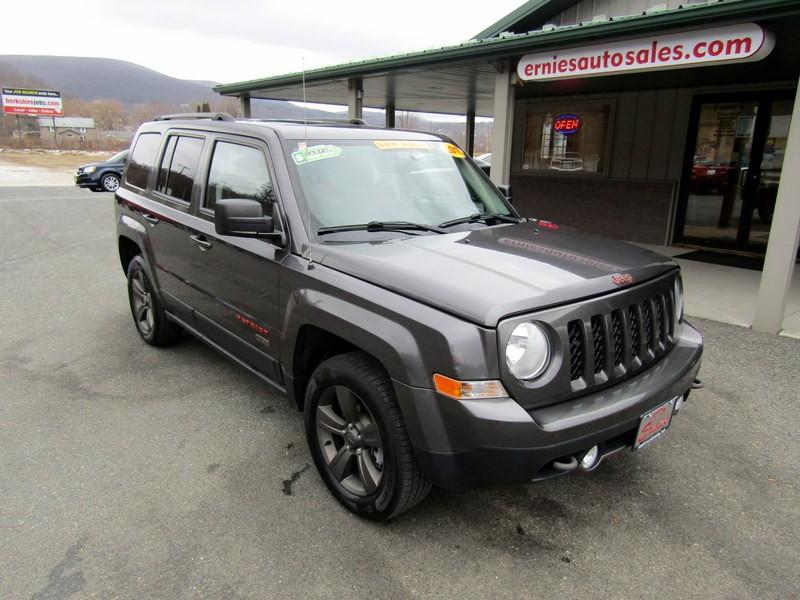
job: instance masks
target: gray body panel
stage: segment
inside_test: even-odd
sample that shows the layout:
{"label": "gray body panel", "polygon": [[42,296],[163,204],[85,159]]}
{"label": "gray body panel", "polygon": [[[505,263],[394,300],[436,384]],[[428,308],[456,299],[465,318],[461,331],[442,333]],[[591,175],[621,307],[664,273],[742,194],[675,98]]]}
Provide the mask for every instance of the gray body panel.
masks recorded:
{"label": "gray body panel", "polygon": [[[289,140],[305,139],[303,126],[269,123],[190,121],[148,123],[141,130],[192,131],[207,137],[190,207],[176,207],[150,190],[137,190],[124,182],[116,194],[117,229],[122,244],[134,244],[144,257],[148,272],[169,313],[203,339],[295,398],[302,409],[305,379],[300,345],[310,330],[335,336],[349,348],[363,350],[379,360],[393,381],[410,436],[425,474],[437,484],[454,488],[493,482],[487,471],[504,470],[507,458],[488,458],[498,448],[512,453],[513,468],[505,469],[516,480],[530,481],[533,466],[593,436],[611,436],[630,429],[642,412],[669,396],[686,393],[698,369],[703,340],[688,324],[674,324],[662,354],[641,371],[610,369],[606,380],[564,380],[568,365],[563,340],[569,320],[607,311],[670,287],[678,269],[673,261],[640,248],[533,221],[491,227],[465,226],[443,235],[390,235],[378,243],[344,243],[339,235],[324,244],[311,239],[304,226],[301,205],[284,155]],[[211,216],[199,209],[213,140],[237,136],[259,145],[267,155],[278,201],[278,218],[286,244],[216,234]],[[509,376],[502,355],[512,324],[527,319],[541,319],[551,327],[557,354],[550,371],[538,383],[526,384]],[[431,387],[434,372],[462,380],[500,379],[511,394],[507,399],[460,402],[436,394]],[[308,126],[308,138],[443,139],[429,134],[361,127]],[[190,236],[204,236],[211,248],[199,249]],[[618,286],[611,277],[619,273],[631,277]]]}

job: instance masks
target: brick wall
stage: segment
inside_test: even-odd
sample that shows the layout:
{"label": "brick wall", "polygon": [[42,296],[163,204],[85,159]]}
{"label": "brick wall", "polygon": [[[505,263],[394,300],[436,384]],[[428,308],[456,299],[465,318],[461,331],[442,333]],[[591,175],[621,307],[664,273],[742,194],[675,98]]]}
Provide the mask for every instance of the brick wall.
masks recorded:
{"label": "brick wall", "polygon": [[673,192],[673,182],[657,181],[646,182],[626,180],[592,179],[565,180],[564,178],[512,175],[511,180],[515,206],[522,215],[545,219],[613,238],[656,244],[665,244],[670,221]]}

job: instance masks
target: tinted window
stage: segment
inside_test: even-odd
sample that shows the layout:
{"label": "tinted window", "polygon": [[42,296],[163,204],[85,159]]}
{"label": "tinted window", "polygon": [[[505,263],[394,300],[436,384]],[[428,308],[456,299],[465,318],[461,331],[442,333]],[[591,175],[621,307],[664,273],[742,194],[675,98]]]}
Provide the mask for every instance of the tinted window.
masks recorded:
{"label": "tinted window", "polygon": [[203,139],[181,136],[171,136],[168,142],[167,148],[162,159],[157,188],[159,192],[188,203],[191,199],[192,188],[203,144]]}
{"label": "tinted window", "polygon": [[217,200],[231,198],[244,198],[257,200],[263,204],[265,215],[270,215],[275,198],[272,184],[263,152],[255,148],[224,142],[218,142],[215,147],[208,178],[208,184],[203,207],[213,210]]}
{"label": "tinted window", "polygon": [[142,189],[146,187],[150,170],[155,164],[156,156],[160,143],[161,133],[144,133],[139,136],[130,158],[126,177],[126,181],[131,184]]}

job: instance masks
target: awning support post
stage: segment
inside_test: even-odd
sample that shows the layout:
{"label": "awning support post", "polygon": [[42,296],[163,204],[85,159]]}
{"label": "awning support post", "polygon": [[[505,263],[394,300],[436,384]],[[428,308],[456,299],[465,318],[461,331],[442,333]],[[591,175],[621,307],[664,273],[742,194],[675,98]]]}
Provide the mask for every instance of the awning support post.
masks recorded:
{"label": "awning support post", "polygon": [[800,238],[800,199],[797,191],[800,187],[800,83],[795,97],[773,217],[752,327],[754,330],[776,334],[782,329]]}
{"label": "awning support post", "polygon": [[490,177],[495,184],[506,185],[510,183],[510,171],[512,132],[514,116],[515,89],[511,82],[515,72],[507,61],[498,61],[497,66],[497,71],[495,83],[492,137],[491,148],[492,153]]}
{"label": "awning support post", "polygon": [[385,108],[385,128],[395,128],[395,115],[396,111],[395,100],[391,99],[387,100]]}
{"label": "awning support post", "polygon": [[245,93],[245,94],[240,95],[239,99],[242,112],[244,118],[251,118],[251,100],[250,95]]}
{"label": "awning support post", "polygon": [[348,117],[352,119],[361,119],[363,114],[363,83],[361,78],[352,78],[348,80]]}
{"label": "awning support post", "polygon": [[475,109],[473,107],[467,111],[466,118],[466,148],[467,152],[470,156],[474,156],[475,136]]}

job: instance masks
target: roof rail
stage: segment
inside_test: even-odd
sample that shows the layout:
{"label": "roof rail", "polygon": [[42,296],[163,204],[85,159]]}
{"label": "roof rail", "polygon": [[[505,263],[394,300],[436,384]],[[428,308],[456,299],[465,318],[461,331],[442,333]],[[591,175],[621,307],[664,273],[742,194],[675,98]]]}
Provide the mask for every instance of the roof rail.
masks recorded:
{"label": "roof rail", "polygon": [[162,115],[155,118],[155,121],[183,120],[190,119],[208,119],[216,121],[235,121],[234,117],[227,113],[223,112],[195,112],[193,113],[182,113]]}
{"label": "roof rail", "polygon": [[313,125],[322,124],[336,124],[340,125],[344,124],[359,125],[366,125],[366,123],[363,119],[355,118],[332,118],[328,119],[322,118],[311,118],[307,119],[289,118],[253,118],[247,120],[262,122],[288,123],[299,124],[309,124]]}

